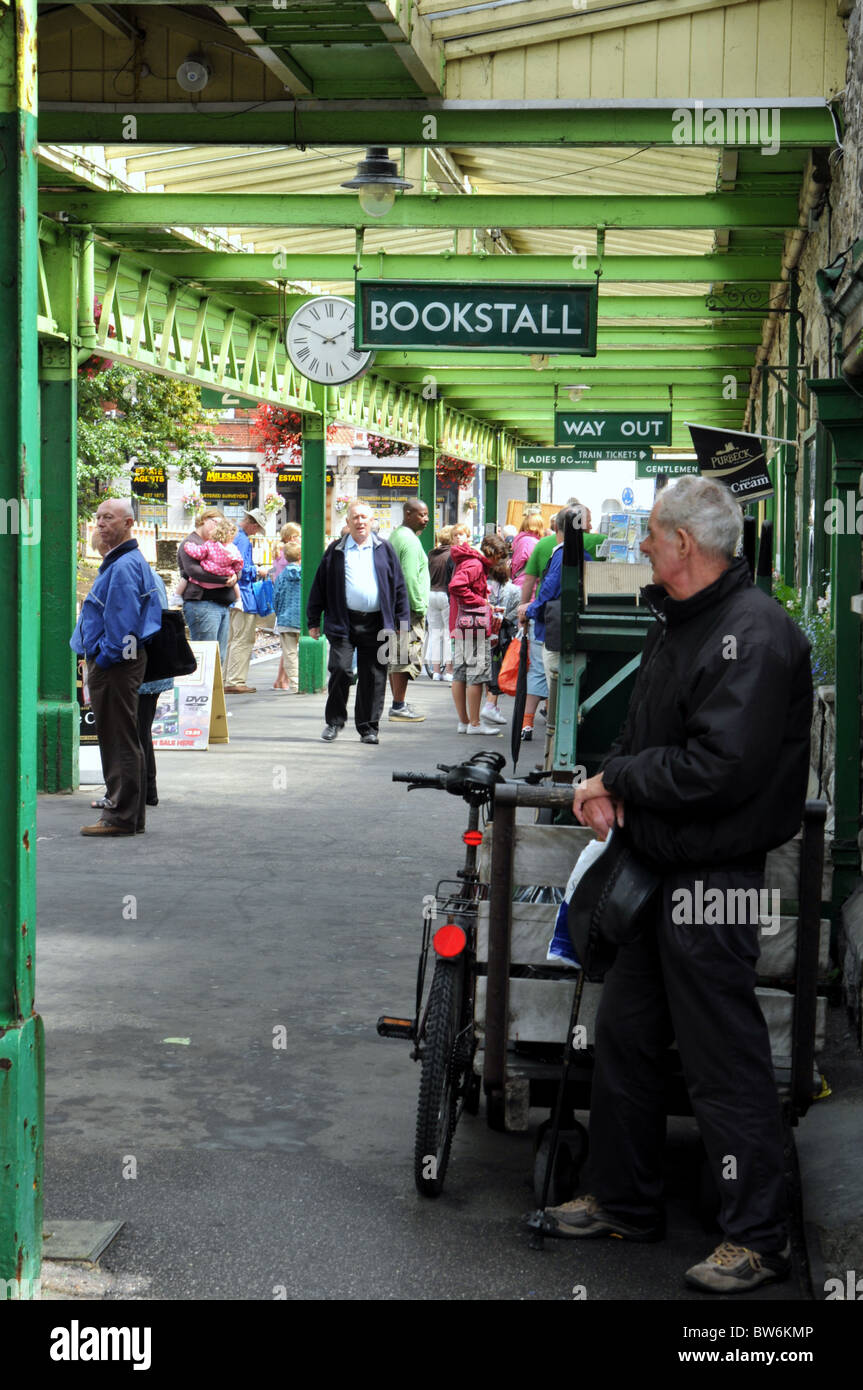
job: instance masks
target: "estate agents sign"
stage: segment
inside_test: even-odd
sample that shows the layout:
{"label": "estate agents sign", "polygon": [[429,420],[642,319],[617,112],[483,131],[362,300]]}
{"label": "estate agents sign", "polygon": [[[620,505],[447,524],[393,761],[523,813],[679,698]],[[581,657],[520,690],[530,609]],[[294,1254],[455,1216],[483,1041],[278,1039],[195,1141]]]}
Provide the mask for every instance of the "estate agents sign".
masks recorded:
{"label": "estate agents sign", "polygon": [[357,280],[356,284],[355,347],[365,349],[429,349],[453,351],[487,350],[502,352],[596,355],[597,283],[585,284],[485,282],[462,285],[434,282]]}

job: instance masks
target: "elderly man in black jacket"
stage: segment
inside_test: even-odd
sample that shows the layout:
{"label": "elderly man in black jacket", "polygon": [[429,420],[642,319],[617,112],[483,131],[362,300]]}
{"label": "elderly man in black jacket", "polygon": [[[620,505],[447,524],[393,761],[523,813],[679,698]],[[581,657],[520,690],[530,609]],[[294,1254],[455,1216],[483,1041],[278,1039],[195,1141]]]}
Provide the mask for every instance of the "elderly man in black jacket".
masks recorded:
{"label": "elderly man in black jacket", "polygon": [[[662,492],[653,509],[643,550],[652,563],[654,582],[644,593],[658,619],[647,639],[625,726],[597,774],[575,790],[574,814],[603,840],[614,825],[622,826],[634,850],[663,876],[656,923],[620,950],[604,986],[596,1028],[596,1062],[591,1101],[591,1163],[596,1192],[551,1212],[558,1235],[653,1240],[664,1234],[661,1169],[665,1122],[663,1063],[668,1044],[676,1037],[684,1074],[720,1199],[719,1223],[725,1239],[712,1255],[686,1272],[686,1282],[705,1292],[742,1292],[790,1274],[780,1119],[767,1028],[754,991],[760,935],[757,914],[740,912],[741,890],[762,889],[766,853],[794,835],[800,827],[807,789],[812,691],[808,641],[780,606],[752,584],[746,560],[738,555],[743,516],[731,493],[718,482],[688,477]],[[699,910],[710,889],[727,910]]]}
{"label": "elderly man in black jacket", "polygon": [[358,501],[350,503],[347,513],[348,534],[330,545],[323,556],[310,590],[307,608],[308,635],[318,638],[322,612],[324,616],[324,631],[330,645],[328,695],[322,741],[333,742],[346,723],[353,652],[357,651],[357,684],[354,721],[362,743],[378,744],[379,723],[385,697],[387,668],[395,635],[408,632],[410,617],[406,585],[398,558],[391,544],[373,533],[371,508]]}

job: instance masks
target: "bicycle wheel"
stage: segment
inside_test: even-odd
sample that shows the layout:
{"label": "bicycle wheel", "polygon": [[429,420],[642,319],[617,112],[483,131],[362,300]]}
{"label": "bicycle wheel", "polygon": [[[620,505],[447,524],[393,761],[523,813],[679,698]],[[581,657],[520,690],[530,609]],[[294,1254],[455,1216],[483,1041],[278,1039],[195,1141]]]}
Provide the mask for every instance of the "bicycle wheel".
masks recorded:
{"label": "bicycle wheel", "polygon": [[451,1143],[458,1116],[458,1105],[466,1065],[467,1047],[461,1047],[460,1032],[464,974],[464,962],[450,963],[438,960],[435,966],[427,1009],[418,1104],[415,1150],[415,1180],[418,1191],[423,1195],[434,1197],[442,1193],[450,1152]]}

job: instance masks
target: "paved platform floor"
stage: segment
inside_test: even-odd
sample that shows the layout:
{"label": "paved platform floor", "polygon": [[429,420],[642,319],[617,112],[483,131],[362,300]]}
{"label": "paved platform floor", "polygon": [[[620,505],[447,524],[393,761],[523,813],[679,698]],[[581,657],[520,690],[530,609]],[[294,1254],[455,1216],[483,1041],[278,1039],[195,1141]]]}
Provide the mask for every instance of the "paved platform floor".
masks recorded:
{"label": "paved platform floor", "polygon": [[[445,1192],[436,1202],[418,1197],[412,1183],[412,1154],[418,1073],[406,1044],[378,1039],[374,1024],[382,1011],[411,1012],[423,895],[460,863],[464,804],[441,793],[410,793],[389,780],[392,768],[429,769],[496,741],[458,737],[449,686],[420,681],[410,696],[428,720],[412,727],[383,724],[379,747],[362,746],[350,728],[333,746],[319,742],[324,697],[273,693],[274,661],[253,666],[257,695],[229,698],[231,745],[203,752],[159,755],[159,806],[149,812],[148,832],[131,840],[87,841],[77,832],[99,816],[88,807],[97,789],[39,799],[38,1005],[48,1028],[46,1210],[54,1218],[122,1219],[127,1225],[101,1262],[145,1298],[176,1299],[326,1299],[570,1300],[574,1284],[584,1285],[590,1300],[697,1299],[682,1283],[682,1271],[717,1243],[700,1229],[684,1189],[693,1142],[691,1122],[674,1125],[669,1239],[658,1246],[548,1243],[542,1255],[530,1250],[518,1218],[531,1208],[532,1137],[491,1133],[481,1116],[460,1122]],[[818,1219],[830,1228],[841,1200],[834,1115],[845,1103],[847,1125],[860,1118],[859,1061],[847,1059],[850,1102],[841,1096],[814,1108],[800,1129],[805,1181],[816,1180]],[[787,1284],[754,1295],[769,1301],[796,1299],[798,1290]],[[272,1047],[282,1027],[288,1046]]]}

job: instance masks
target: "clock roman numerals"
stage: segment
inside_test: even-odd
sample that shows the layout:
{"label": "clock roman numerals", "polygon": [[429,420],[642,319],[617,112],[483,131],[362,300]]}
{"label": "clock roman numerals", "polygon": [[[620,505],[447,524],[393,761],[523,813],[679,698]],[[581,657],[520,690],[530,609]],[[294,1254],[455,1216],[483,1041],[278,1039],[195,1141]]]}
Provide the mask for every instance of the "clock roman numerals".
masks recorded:
{"label": "clock roman numerals", "polygon": [[354,380],[370,364],[373,354],[353,347],[354,304],[338,296],[322,296],[304,304],[292,318],[284,340],[290,360],[308,379],[325,384],[339,385]]}

